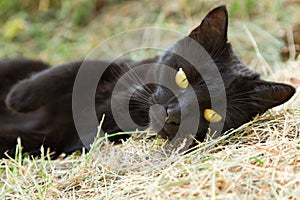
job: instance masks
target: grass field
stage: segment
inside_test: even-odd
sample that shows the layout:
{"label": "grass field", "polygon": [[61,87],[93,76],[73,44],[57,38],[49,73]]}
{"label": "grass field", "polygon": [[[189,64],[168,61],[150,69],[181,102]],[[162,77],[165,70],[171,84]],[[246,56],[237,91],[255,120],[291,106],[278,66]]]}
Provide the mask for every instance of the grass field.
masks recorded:
{"label": "grass field", "polygon": [[[163,151],[164,140],[152,137],[153,133],[149,131],[132,133],[133,137],[119,145],[109,144],[105,138],[100,138],[94,142],[92,152],[80,154],[76,153],[64,159],[47,160],[47,154],[42,152],[45,158],[35,159],[18,155],[13,159],[0,159],[0,199],[300,199],[300,98],[296,96],[285,105],[271,110],[239,128],[216,140],[199,143],[195,150],[185,154],[166,156]],[[300,2],[296,0],[258,1],[250,0],[206,1],[186,0],[168,1],[151,0],[138,1],[106,0],[95,7],[94,1],[75,0],[77,1],[42,0],[33,2],[28,0],[22,1],[0,1],[1,32],[0,37],[0,58],[19,56],[42,59],[54,65],[73,60],[83,59],[101,42],[115,34],[136,28],[152,26],[165,28],[186,34],[201,22],[206,13],[215,6],[226,3],[230,14],[229,39],[240,58],[251,68],[260,72],[265,79],[289,83],[300,86],[300,60],[292,58],[285,62],[281,60],[279,53],[284,44],[281,38],[285,32],[291,30],[291,25],[300,21]],[[114,51],[108,53],[114,55]]]}

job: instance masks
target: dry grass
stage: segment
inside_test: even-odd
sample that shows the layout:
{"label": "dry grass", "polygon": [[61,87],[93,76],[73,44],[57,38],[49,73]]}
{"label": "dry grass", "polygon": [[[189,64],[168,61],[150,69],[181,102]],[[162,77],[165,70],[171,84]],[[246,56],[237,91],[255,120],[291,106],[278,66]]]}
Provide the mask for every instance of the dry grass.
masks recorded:
{"label": "dry grass", "polygon": [[165,141],[152,137],[150,133],[137,132],[132,138],[120,145],[111,145],[103,138],[98,139],[94,144],[94,148],[90,153],[81,155],[75,154],[64,159],[55,160],[20,158],[5,160],[1,160],[1,171],[0,194],[3,198],[28,199],[147,199],[197,199],[201,198],[224,199],[297,199],[300,194],[300,109],[293,109],[275,113],[269,112],[262,116],[258,117],[251,122],[231,132],[215,141],[208,141],[197,146],[194,151],[185,154],[166,156],[161,148]]}
{"label": "dry grass", "polygon": [[[283,107],[276,108],[215,141],[209,141],[200,144],[191,152],[185,154],[166,156],[163,151],[164,140],[155,138],[151,132],[136,132],[132,138],[120,145],[109,144],[105,138],[101,138],[95,141],[92,152],[81,154],[76,153],[63,159],[47,160],[47,154],[40,159],[34,159],[17,155],[15,159],[0,159],[0,199],[184,199],[298,199],[300,195],[300,99],[296,97]],[[81,52],[88,52],[99,40],[99,33],[103,39],[121,31],[142,26],[153,25],[186,32],[195,26],[204,15],[215,3],[210,2],[208,6],[201,7],[202,3],[198,3],[201,8],[201,13],[187,0],[179,0],[184,8],[185,16],[180,16],[181,7],[171,6],[170,1],[157,1],[159,5],[147,7],[150,11],[140,14],[145,8],[144,4],[139,1],[132,1],[119,7],[110,7],[101,17],[102,21],[96,19],[85,29],[71,34],[72,30],[69,26],[62,26],[54,29],[55,33],[48,41],[52,44],[43,49],[38,49],[38,53],[34,51],[36,43],[31,41],[27,42],[27,48],[22,49],[22,55],[31,57],[35,56],[56,63],[86,56]],[[288,83],[300,77],[300,61],[291,60],[284,63],[279,60],[278,53],[282,42],[279,38],[285,28],[290,25],[285,23],[291,18],[293,22],[299,18],[298,6],[292,6],[288,9],[279,9],[270,1],[261,1],[253,18],[248,19],[236,17],[234,6],[230,6],[231,16],[229,34],[229,38],[237,52],[250,67],[259,71],[269,80],[275,80]],[[10,43],[10,49],[0,53],[6,56],[13,55],[20,46],[20,41]],[[63,40],[60,35],[67,36],[70,40]],[[95,26],[101,22],[102,26]],[[281,17],[285,18],[277,21]]]}

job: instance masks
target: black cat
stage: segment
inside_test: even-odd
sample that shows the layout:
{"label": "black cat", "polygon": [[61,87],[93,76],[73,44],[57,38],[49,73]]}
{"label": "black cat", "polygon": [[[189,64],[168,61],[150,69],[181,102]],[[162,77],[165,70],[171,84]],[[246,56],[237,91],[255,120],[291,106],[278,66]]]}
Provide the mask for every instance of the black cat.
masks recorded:
{"label": "black cat", "polygon": [[[203,141],[208,131],[219,134],[231,128],[235,128],[249,121],[255,116],[263,113],[270,108],[282,104],[292,97],[296,89],[289,85],[261,80],[259,74],[248,69],[236,56],[227,40],[227,34],[228,18],[225,6],[214,8],[191,33],[159,56],[138,62],[127,60],[119,60],[112,62],[95,60],[72,62],[52,68],[42,62],[23,59],[15,59],[0,62],[0,87],[1,91],[0,113],[0,157],[7,151],[9,156],[14,156],[17,137],[21,138],[23,151],[38,155],[41,144],[58,155],[63,152],[70,153],[85,146],[78,134],[73,117],[82,117],[72,114],[72,92],[77,73],[82,64],[93,74],[108,66],[98,84],[95,97],[95,110],[99,120],[105,113],[105,119],[102,129],[108,133],[133,130],[137,127],[130,125],[125,109],[128,105],[130,119],[139,127],[152,127],[158,134],[171,140],[171,144],[176,147],[189,135],[195,136],[198,140]],[[124,75],[126,76],[118,90],[112,91]],[[144,66],[142,72],[134,71],[140,66]],[[117,136],[110,138],[115,141],[123,137]],[[97,127],[90,131],[95,135]],[[77,109],[73,98],[73,109]],[[86,77],[86,86],[89,82],[89,77]],[[80,108],[84,114],[85,107]],[[113,116],[114,111],[118,114]]]}

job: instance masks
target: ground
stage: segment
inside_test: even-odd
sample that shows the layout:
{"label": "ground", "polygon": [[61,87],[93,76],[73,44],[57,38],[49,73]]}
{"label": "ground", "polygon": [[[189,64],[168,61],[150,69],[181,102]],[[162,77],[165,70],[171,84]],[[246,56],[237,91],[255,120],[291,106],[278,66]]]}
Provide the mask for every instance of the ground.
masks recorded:
{"label": "ground", "polygon": [[[0,197],[6,199],[148,199],[298,199],[300,195],[300,118],[299,97],[296,97],[284,105],[271,110],[238,129],[229,131],[227,135],[216,140],[201,143],[191,152],[185,154],[166,156],[162,147],[165,141],[151,136],[153,132],[134,132],[132,138],[120,145],[109,144],[104,138],[97,139],[90,153],[74,154],[64,159],[48,160],[46,158],[34,159],[17,155],[15,159],[4,159],[0,161]],[[284,44],[282,37],[286,31],[290,31],[293,23],[300,23],[300,4],[298,0],[256,1],[252,0],[204,1],[183,0],[173,1],[146,0],[142,1],[102,0],[87,1],[79,0],[74,1],[42,0],[33,3],[27,0],[21,2],[0,0],[1,10],[0,58],[19,56],[42,59],[54,65],[73,60],[84,59],[99,43],[116,34],[133,29],[152,26],[170,29],[185,34],[197,26],[208,11],[217,5],[226,4],[229,11],[229,39],[240,58],[252,69],[259,71],[265,79],[289,83],[299,86],[300,60],[292,58],[286,61],[282,61],[279,53]],[[118,50],[118,44],[114,44],[108,51],[109,56]]]}

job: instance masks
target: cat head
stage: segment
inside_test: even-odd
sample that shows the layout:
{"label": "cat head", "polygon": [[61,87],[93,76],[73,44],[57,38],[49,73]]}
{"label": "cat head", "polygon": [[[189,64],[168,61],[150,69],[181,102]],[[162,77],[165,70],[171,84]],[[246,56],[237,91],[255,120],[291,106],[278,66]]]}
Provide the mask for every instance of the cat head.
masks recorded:
{"label": "cat head", "polygon": [[[231,128],[235,128],[253,119],[257,114],[261,114],[273,107],[282,104],[292,97],[295,92],[295,88],[286,84],[265,81],[261,79],[259,74],[247,68],[238,58],[233,51],[231,45],[227,40],[228,17],[227,11],[225,6],[221,6],[212,10],[203,20],[189,35],[178,42],[171,48],[160,56],[153,76],[163,84],[154,86],[150,100],[152,105],[149,114],[151,127],[162,136],[171,139],[175,137],[176,133],[187,134],[194,131],[197,139],[201,141],[205,138],[208,128],[213,132],[223,132]],[[181,128],[183,122],[185,126]]]}

